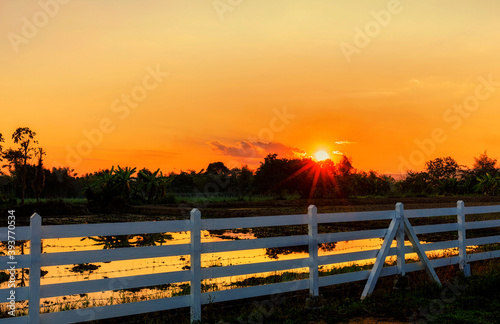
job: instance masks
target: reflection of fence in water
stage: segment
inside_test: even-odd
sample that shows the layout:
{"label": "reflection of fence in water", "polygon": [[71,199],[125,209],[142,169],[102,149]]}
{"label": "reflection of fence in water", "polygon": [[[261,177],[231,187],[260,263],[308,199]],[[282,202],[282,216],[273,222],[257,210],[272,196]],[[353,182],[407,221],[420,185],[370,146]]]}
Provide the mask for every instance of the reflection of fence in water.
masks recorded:
{"label": "reflection of fence in water", "polygon": [[[193,211],[192,220],[130,223],[46,226],[32,227],[32,233],[41,233],[41,239],[65,237],[104,236],[127,235],[141,233],[190,232],[190,244],[182,244],[71,252],[63,252],[39,254],[41,267],[94,262],[104,262],[189,255],[195,256],[194,267],[189,270],[176,271],[145,275],[141,275],[37,286],[21,287],[16,289],[16,297],[18,301],[30,298],[35,305],[41,299],[76,294],[85,294],[102,291],[130,289],[173,283],[191,282],[191,296],[181,296],[143,302],[135,302],[89,309],[85,311],[73,310],[39,315],[44,321],[65,322],[77,318],[82,321],[87,320],[82,314],[92,314],[93,320],[191,306],[195,320],[199,315],[200,305],[213,301],[224,301],[311,288],[313,295],[318,287],[346,282],[367,280],[370,270],[323,277],[317,277],[318,268],[327,265],[376,258],[380,249],[317,256],[314,246],[319,244],[353,240],[384,238],[388,229],[382,229],[334,233],[317,234],[317,223],[329,223],[394,219],[395,211],[365,212],[257,217],[200,220],[198,211]],[[475,229],[500,226],[500,220],[460,223],[460,216],[459,223],[415,226],[415,233],[422,234],[452,231],[460,231],[459,240],[430,243],[423,245],[425,252],[459,247],[459,255],[430,261],[433,267],[460,263],[463,269],[467,262],[500,256],[499,250],[467,255],[464,246],[499,243],[499,236],[483,237],[465,240],[465,229]],[[251,249],[283,248],[309,245],[307,257],[274,261],[265,261],[227,266],[202,267],[200,260],[203,254],[243,251]],[[308,268],[310,275],[308,279],[206,293],[202,293],[201,280],[285,270]],[[201,242],[201,230],[215,230],[289,225],[309,225],[309,234],[280,237],[210,242]],[[404,213],[406,218],[458,215],[459,207],[424,210],[409,210]],[[17,255],[18,268],[35,268],[37,256],[35,252],[32,259],[29,255]],[[466,207],[464,213],[475,214],[500,212],[500,206]],[[17,234],[19,239],[30,239],[28,227],[19,227]],[[393,275],[398,273],[398,267],[384,267],[381,275]],[[406,264],[406,272],[422,269],[418,263]],[[389,249],[389,255],[396,255],[400,246]],[[0,295],[4,300],[9,292],[2,288]],[[415,252],[407,245],[403,252],[408,253]],[[18,317],[23,322],[27,317]]]}

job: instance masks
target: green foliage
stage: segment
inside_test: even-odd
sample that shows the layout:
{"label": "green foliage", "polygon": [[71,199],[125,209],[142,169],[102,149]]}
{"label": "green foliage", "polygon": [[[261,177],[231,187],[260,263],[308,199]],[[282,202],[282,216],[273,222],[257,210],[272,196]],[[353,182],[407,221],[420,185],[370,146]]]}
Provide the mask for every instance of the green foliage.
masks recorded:
{"label": "green foliage", "polygon": [[438,188],[441,182],[441,181],[452,178],[456,177],[459,166],[457,162],[451,157],[446,157],[442,158],[437,158],[433,160],[428,161],[425,166],[425,170],[427,173],[429,180],[431,184],[434,188]]}
{"label": "green foliage", "polygon": [[474,162],[473,169],[476,173],[477,176],[482,176],[486,174],[487,173],[492,174],[496,173],[496,169],[497,159],[495,159],[488,157],[487,152],[488,151],[484,151],[479,157],[473,159],[476,161]]}
{"label": "green foliage", "polygon": [[498,195],[500,191],[500,176],[499,174],[491,175],[487,173],[482,176],[476,178],[478,182],[474,188],[476,192],[489,195]]}
{"label": "green foliage", "polygon": [[474,194],[479,193],[487,195],[498,195],[500,192],[500,176],[495,166],[498,160],[489,158],[484,151],[475,161],[473,169],[467,169],[460,167],[456,161],[451,157],[439,158],[426,162],[426,171],[422,172],[409,171],[404,179],[398,182],[397,186],[401,193],[408,195],[419,196],[426,196],[435,194],[440,195],[453,195]]}
{"label": "green foliage", "polygon": [[132,176],[135,172],[136,168],[130,168],[128,167],[122,168],[118,165],[117,169],[111,168],[111,170],[105,170],[96,174],[91,181],[85,192],[86,197],[93,206],[98,208],[101,212],[120,212],[130,201],[132,183],[136,180]]}
{"label": "green foliage", "polygon": [[145,168],[138,172],[134,190],[135,195],[143,202],[152,203],[166,196],[166,189],[167,181],[158,168],[154,173]]}

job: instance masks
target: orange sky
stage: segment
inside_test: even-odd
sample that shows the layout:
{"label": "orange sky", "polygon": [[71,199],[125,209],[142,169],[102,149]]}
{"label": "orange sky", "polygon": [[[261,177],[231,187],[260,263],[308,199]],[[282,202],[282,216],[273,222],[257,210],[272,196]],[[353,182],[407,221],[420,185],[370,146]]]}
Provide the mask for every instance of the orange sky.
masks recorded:
{"label": "orange sky", "polygon": [[40,144],[47,150],[46,166],[69,166],[82,174],[114,165],[159,168],[165,172],[205,168],[209,162],[222,161],[233,167],[245,163],[255,168],[268,152],[276,152],[281,157],[291,157],[299,153],[309,157],[319,150],[342,152],[352,157],[355,168],[395,174],[408,168],[421,169],[427,160],[451,154],[460,164],[471,165],[474,158],[486,149],[491,157],[499,157],[500,43],[498,39],[500,3],[495,0],[473,1],[411,1],[407,0],[367,1],[222,0],[168,1],[110,0],[103,1],[63,0],[18,1],[1,0],[0,5],[0,104],[2,111],[0,130],[11,146],[10,136],[16,127],[27,126],[37,132]]}

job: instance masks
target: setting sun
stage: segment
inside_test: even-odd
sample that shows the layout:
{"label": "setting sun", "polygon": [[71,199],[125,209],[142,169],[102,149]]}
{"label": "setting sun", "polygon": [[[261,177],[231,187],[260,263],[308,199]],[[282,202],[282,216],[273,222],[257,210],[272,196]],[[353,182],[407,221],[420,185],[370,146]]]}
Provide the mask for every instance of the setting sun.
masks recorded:
{"label": "setting sun", "polygon": [[315,159],[318,161],[323,161],[329,159],[330,159],[330,157],[328,153],[322,150],[315,153]]}

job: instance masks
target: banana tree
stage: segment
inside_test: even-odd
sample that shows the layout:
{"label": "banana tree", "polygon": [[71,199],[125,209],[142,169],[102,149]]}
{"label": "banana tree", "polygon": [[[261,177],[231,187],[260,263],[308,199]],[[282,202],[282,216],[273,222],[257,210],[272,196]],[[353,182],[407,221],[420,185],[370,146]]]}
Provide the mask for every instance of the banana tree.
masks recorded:
{"label": "banana tree", "polygon": [[147,169],[143,169],[138,172],[137,179],[137,194],[144,200],[150,203],[161,197],[165,196],[165,189],[166,183],[165,178],[159,168],[154,172],[152,172]]}
{"label": "banana tree", "polygon": [[496,195],[499,193],[500,189],[500,176],[499,174],[491,175],[490,173],[486,173],[484,176],[478,177],[477,178],[478,183],[475,187],[475,191],[487,195]]}

